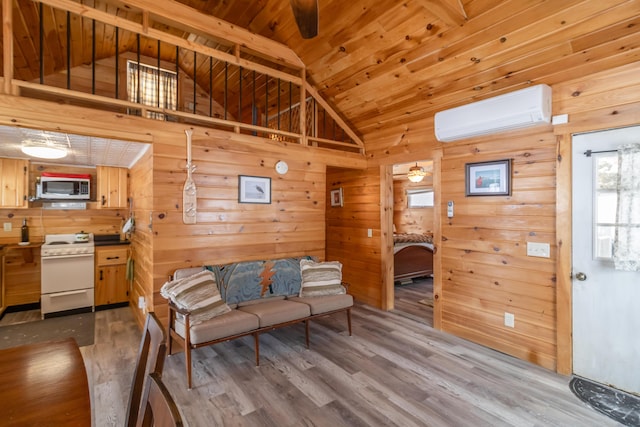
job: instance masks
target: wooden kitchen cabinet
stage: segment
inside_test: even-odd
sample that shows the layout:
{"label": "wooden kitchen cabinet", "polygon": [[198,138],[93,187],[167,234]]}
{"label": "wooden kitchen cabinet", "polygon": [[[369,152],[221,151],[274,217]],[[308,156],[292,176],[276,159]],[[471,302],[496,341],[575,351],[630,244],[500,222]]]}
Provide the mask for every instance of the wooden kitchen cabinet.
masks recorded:
{"label": "wooden kitchen cabinet", "polygon": [[20,246],[16,244],[11,244],[4,248],[4,254],[2,262],[2,267],[3,303],[5,307],[22,305],[35,304],[40,301],[41,293],[41,281],[40,244],[31,244],[27,246]]}
{"label": "wooden kitchen cabinet", "polygon": [[0,207],[5,208],[28,208],[28,160],[22,159],[16,159],[0,158]]}
{"label": "wooden kitchen cabinet", "polygon": [[124,303],[128,303],[128,284],[126,278],[126,268],[129,251],[129,246],[105,246],[95,248],[95,258],[96,262],[95,277],[95,305],[97,306]]}
{"label": "wooden kitchen cabinet", "polygon": [[127,208],[128,174],[128,169],[115,167],[101,166],[96,166],[97,187],[98,191],[97,198],[97,204],[99,208],[105,208],[116,209]]}

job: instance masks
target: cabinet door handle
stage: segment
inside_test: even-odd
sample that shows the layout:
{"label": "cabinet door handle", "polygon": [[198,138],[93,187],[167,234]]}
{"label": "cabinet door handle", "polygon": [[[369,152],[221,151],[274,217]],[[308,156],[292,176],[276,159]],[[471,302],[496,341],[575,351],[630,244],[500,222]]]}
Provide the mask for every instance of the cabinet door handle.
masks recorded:
{"label": "cabinet door handle", "polygon": [[110,260],[117,259],[121,258],[118,256],[114,256],[116,257],[108,257],[105,259]]}
{"label": "cabinet door handle", "polygon": [[101,203],[103,207],[106,203],[106,198],[103,194],[101,197]]}
{"label": "cabinet door handle", "polygon": [[103,279],[103,270],[100,270],[99,275],[99,280],[102,281]]}

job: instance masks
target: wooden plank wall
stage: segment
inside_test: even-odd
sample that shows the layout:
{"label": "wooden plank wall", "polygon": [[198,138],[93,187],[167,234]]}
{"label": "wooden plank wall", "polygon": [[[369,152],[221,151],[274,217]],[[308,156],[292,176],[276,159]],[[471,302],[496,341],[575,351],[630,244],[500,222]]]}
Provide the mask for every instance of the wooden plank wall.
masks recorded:
{"label": "wooden plank wall", "polygon": [[[343,265],[343,280],[351,284],[349,291],[359,301],[378,307],[382,306],[382,297],[380,291],[382,282],[380,208],[380,172],[378,167],[362,170],[327,168],[326,201],[327,205],[326,220],[327,227],[326,232],[326,259],[340,261]],[[330,190],[343,188],[344,207],[332,207],[329,200]],[[368,228],[372,230],[372,238],[367,237]]]}
{"label": "wooden plank wall", "polygon": [[[64,105],[51,108],[50,102],[0,95],[0,123],[112,138],[120,138],[153,143],[153,153],[132,168],[131,189],[133,195],[136,224],[133,247],[136,265],[132,301],[137,306],[136,296],[146,296],[148,309],[166,316],[166,304],[159,294],[160,287],[177,268],[209,264],[304,255],[325,256],[326,165],[364,169],[367,161],[361,155],[338,152],[326,149],[279,143],[266,139],[196,127],[193,136],[193,161],[197,168],[194,177],[198,190],[198,224],[186,225],[182,223],[182,189],[185,178],[186,150],[185,126]],[[238,175],[271,177],[272,201],[269,205],[238,204]],[[85,214],[75,211],[64,213],[74,227],[92,218],[83,219]],[[284,160],[290,165],[287,175],[278,175],[273,167],[278,160]],[[114,228],[119,230],[128,212],[122,211]],[[143,312],[137,312],[138,320],[143,318]],[[89,227],[85,227],[85,231],[95,231]]]}
{"label": "wooden plank wall", "polygon": [[124,222],[126,210],[108,209],[64,210],[51,210],[36,207],[25,209],[0,209],[0,222],[10,222],[13,230],[6,232],[0,230],[0,243],[16,243],[20,241],[20,230],[23,219],[27,218],[30,241],[35,242],[44,242],[44,234],[70,234],[82,231],[97,234],[104,234],[119,233]]}
{"label": "wooden plank wall", "polygon": [[[153,288],[153,236],[149,224],[149,219],[153,209],[153,145],[130,170],[129,185],[131,211],[135,224],[135,230],[131,235],[131,252],[133,260],[133,283],[129,283],[130,295],[130,305],[141,328],[144,324],[146,311],[153,308],[156,303]],[[145,297],[145,309],[141,310],[138,306],[138,297]],[[167,315],[165,310],[157,313],[163,318]]]}
{"label": "wooden plank wall", "polygon": [[423,188],[433,188],[433,182],[432,176],[427,176],[419,183],[414,183],[406,179],[395,179],[393,183],[394,210],[393,215],[393,221],[397,233],[423,233],[434,229],[434,207],[416,208],[408,208],[408,201],[407,190]]}
{"label": "wooden plank wall", "polygon": [[[264,141],[259,145],[251,145],[237,141],[229,141],[229,134],[198,128],[194,129],[192,149],[193,162],[197,168],[193,175],[197,188],[197,224],[185,225],[182,221],[182,190],[186,175],[186,140],[183,128],[176,126],[165,126],[166,131],[157,131],[154,146],[154,169],[153,246],[154,292],[157,292],[170,275],[178,268],[226,263],[250,260],[274,259],[302,255],[311,255],[323,259],[325,252],[325,161],[312,155],[310,150],[299,150],[294,146],[283,152],[280,145]],[[238,184],[239,174],[271,178],[271,204],[238,203]],[[277,160],[286,160],[290,170],[284,175],[277,175],[274,167]],[[162,306],[156,297],[156,310]]]}
{"label": "wooden plank wall", "polygon": [[[569,113],[569,124],[442,144],[434,140],[432,119],[378,130],[365,138],[370,164],[389,164],[406,162],[416,158],[429,158],[425,151],[442,147],[441,186],[435,189],[441,201],[440,209],[442,241],[440,245],[442,268],[434,275],[442,274],[441,290],[435,306],[443,315],[437,323],[446,331],[566,374],[571,373],[571,232],[570,187],[571,165],[566,153],[570,153],[571,133],[640,124],[640,76],[637,72],[640,62],[553,84],[553,114]],[[509,197],[464,197],[464,163],[502,158],[513,158],[513,195]],[[526,241],[551,242],[551,259],[526,257]],[[504,327],[504,311],[515,313],[515,329]],[[455,216],[451,219],[446,218],[446,203],[449,199],[455,201]]]}
{"label": "wooden plank wall", "polygon": [[[443,150],[441,195],[442,233],[441,251],[442,255],[442,329],[449,332],[553,369],[555,368],[555,253],[555,137],[548,126],[533,131],[521,133],[507,133],[477,140],[470,144],[445,145]],[[465,197],[465,163],[496,160],[512,159],[512,196]],[[551,258],[535,258],[526,256],[526,242],[541,242],[551,244]],[[504,327],[504,312],[515,314],[516,329]],[[453,218],[446,218],[446,200],[455,203]]]}

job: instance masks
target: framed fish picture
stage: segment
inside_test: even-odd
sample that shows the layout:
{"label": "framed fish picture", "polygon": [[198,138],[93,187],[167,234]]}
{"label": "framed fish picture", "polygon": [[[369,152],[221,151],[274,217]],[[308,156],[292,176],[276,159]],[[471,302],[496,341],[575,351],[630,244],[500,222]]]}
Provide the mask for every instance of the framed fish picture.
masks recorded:
{"label": "framed fish picture", "polygon": [[507,196],[511,195],[511,159],[474,163],[467,163],[465,177],[466,177],[465,196]]}

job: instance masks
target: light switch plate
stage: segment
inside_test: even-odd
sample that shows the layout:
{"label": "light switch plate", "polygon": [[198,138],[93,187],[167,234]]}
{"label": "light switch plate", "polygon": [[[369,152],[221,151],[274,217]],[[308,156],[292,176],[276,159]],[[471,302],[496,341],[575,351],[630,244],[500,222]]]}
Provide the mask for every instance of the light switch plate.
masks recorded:
{"label": "light switch plate", "polygon": [[508,327],[514,328],[515,326],[515,316],[513,313],[505,312],[504,315],[504,325]]}
{"label": "light switch plate", "polygon": [[556,115],[552,117],[552,125],[566,124],[569,121],[568,114],[562,114],[560,115]]}
{"label": "light switch plate", "polygon": [[550,258],[550,245],[551,244],[547,243],[527,242],[527,256],[537,257]]}

